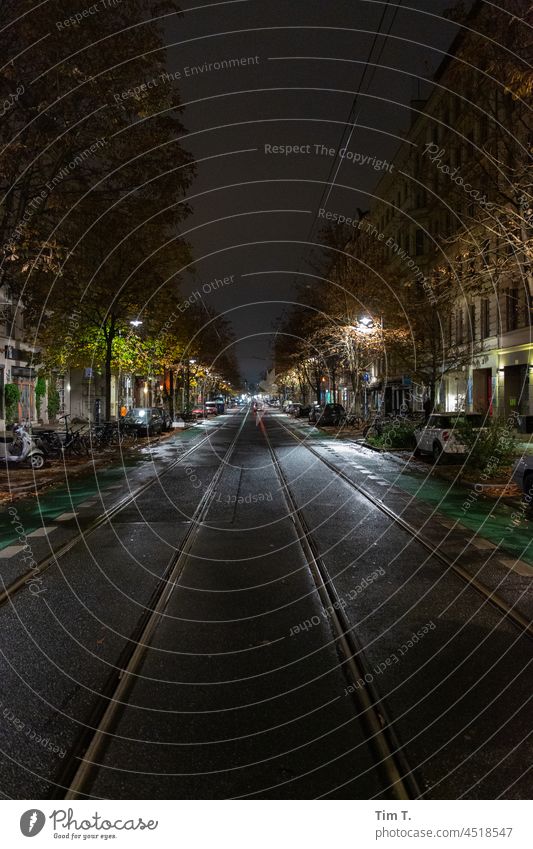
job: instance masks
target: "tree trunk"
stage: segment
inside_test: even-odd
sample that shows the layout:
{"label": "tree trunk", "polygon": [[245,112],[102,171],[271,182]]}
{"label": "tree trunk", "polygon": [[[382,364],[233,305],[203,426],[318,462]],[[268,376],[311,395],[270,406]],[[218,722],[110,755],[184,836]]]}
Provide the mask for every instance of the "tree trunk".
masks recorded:
{"label": "tree trunk", "polygon": [[105,390],[104,407],[104,415],[106,420],[111,420],[111,373],[112,361],[113,343],[115,336],[115,323],[114,319],[111,319],[109,327],[107,329],[105,338],[106,344],[104,372]]}
{"label": "tree trunk", "polygon": [[173,420],[174,420],[175,399],[174,394],[174,375],[171,367],[169,370],[169,413]]}

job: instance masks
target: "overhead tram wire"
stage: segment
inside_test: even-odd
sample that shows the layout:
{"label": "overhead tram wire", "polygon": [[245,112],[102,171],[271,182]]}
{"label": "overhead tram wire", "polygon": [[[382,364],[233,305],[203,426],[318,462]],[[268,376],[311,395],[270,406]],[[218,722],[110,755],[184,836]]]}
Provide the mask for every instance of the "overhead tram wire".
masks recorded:
{"label": "overhead tram wire", "polygon": [[[343,130],[339,144],[339,151],[344,146],[348,147],[351,141],[355,127],[356,127],[359,113],[355,116],[355,120],[352,120],[352,115],[354,114],[358,99],[376,42],[379,36],[382,23],[388,9],[390,0],[387,0],[387,6],[384,8],[378,29],[374,38],[367,62],[364,67],[363,73],[356,93],[351,108],[347,121]],[[398,4],[396,5],[388,27],[387,33],[383,37],[382,43],[376,60],[372,64],[371,76],[367,85],[367,92],[369,90],[374,78],[390,34],[396,19],[398,11],[404,0],[399,0]],[[319,208],[326,205],[329,199],[331,192],[334,188],[337,176],[341,166],[341,159],[337,164],[336,170],[332,181],[330,182],[331,173],[335,165],[335,159],[332,163],[319,205]],[[347,128],[350,127],[350,133],[345,146],[344,144],[344,138]],[[327,189],[327,195],[324,201],[322,199]]]}
{"label": "overhead tram wire", "polygon": [[[382,36],[383,40],[380,50],[372,69],[372,74],[367,85],[367,89],[371,85],[389,36],[397,16],[398,11],[404,0],[399,0],[396,5],[386,34],[381,33],[381,29],[390,6],[390,0],[388,0],[382,12],[380,20],[369,51],[367,60],[364,66],[360,81],[353,99],[351,107],[339,140],[338,151],[342,148],[347,130],[351,129],[347,144],[350,143],[357,119],[354,124],[353,117],[362,88],[378,38]],[[330,181],[333,170],[336,164],[335,159],[330,168],[317,208],[317,213],[328,200],[334,185],[341,163],[338,163],[331,185]],[[310,244],[316,225],[316,214],[312,220],[305,242]],[[274,338],[274,345],[286,310],[285,306],[280,315]],[[299,264],[295,273],[295,278],[299,275],[301,264]],[[297,283],[297,279],[293,279],[293,284]],[[324,201],[326,190],[327,196]]]}
{"label": "overhead tram wire", "polygon": [[[384,21],[390,6],[390,0],[388,0],[382,12],[380,20],[369,51],[368,56],[343,129],[338,144],[338,150],[342,149],[347,132],[349,131],[348,144],[350,143],[357,121],[358,115],[354,123],[354,116],[358,101],[378,38],[382,37],[383,41],[375,62],[372,68],[372,72],[367,84],[367,90],[372,83],[389,35],[395,22],[398,11],[404,0],[399,0],[394,9],[386,34],[381,32]],[[341,163],[337,163],[333,160],[317,207],[317,212],[327,203],[335,182]],[[316,226],[316,214],[313,219],[308,233],[305,242],[310,243]],[[330,184],[331,176],[336,166],[336,171]],[[299,265],[295,274],[298,275],[300,268]]]}

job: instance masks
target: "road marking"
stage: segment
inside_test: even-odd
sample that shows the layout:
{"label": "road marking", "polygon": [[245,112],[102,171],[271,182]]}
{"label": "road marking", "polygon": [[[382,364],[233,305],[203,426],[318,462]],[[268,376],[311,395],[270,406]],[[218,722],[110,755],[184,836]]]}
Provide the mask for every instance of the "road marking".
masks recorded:
{"label": "road marking", "polygon": [[8,559],[18,554],[22,551],[24,547],[20,545],[10,545],[0,551],[0,559]]}
{"label": "road marking", "polygon": [[481,537],[471,538],[471,543],[477,548],[482,550],[486,550],[491,549],[495,547],[493,543]]}
{"label": "road marking", "polygon": [[88,500],[78,505],[77,504],[78,508],[88,508],[93,506],[97,503],[96,502],[95,500]]}
{"label": "road marking", "polygon": [[67,512],[55,518],[55,521],[60,522],[68,521],[73,519],[78,515],[77,512]]}
{"label": "road marking", "polygon": [[440,517],[439,516],[438,521],[439,523],[449,529],[455,529],[458,523],[458,520],[451,520],[446,518]]}
{"label": "road marking", "polygon": [[508,558],[499,558],[497,562],[498,562],[506,568],[522,576],[529,577],[533,577],[533,567],[530,566],[522,561]]}
{"label": "road marking", "polygon": [[30,538],[41,537],[47,536],[51,533],[57,529],[54,525],[50,527],[42,527],[38,529],[27,535],[29,539]]}

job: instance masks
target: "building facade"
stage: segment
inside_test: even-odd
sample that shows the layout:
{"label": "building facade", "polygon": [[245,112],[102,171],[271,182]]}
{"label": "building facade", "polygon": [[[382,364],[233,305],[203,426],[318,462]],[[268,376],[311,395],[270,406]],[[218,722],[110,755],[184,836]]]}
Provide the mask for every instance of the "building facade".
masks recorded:
{"label": "building facade", "polygon": [[[522,430],[533,431],[533,361],[530,258],[525,247],[531,240],[530,218],[522,211],[530,206],[530,195],[524,205],[523,186],[528,186],[529,144],[527,110],[521,100],[495,85],[487,85],[486,74],[476,71],[471,60],[478,48],[474,31],[483,25],[480,3],[475,3],[467,30],[463,30],[437,73],[429,99],[412,101],[411,122],[389,172],[380,180],[367,224],[380,246],[381,258],[392,293],[404,306],[418,360],[411,369],[392,353],[385,366],[378,363],[369,388],[388,412],[397,412],[401,403],[417,410],[425,394],[432,394],[436,408],[442,411],[464,410],[502,417],[514,417]],[[466,68],[464,57],[471,59]]]}

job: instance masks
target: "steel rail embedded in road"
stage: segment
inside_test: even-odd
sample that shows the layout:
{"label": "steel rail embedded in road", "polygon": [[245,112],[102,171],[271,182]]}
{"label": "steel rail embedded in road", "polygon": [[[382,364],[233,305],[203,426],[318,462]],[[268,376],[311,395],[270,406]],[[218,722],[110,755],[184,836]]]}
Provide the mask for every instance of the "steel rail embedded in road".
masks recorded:
{"label": "steel rail embedded in road", "polygon": [[341,656],[341,666],[349,684],[353,686],[352,696],[364,727],[368,734],[367,743],[375,754],[376,767],[386,783],[384,790],[389,790],[393,799],[403,800],[418,798],[421,792],[412,770],[402,752],[391,722],[375,688],[368,685],[365,689],[357,687],[357,682],[362,680],[370,670],[355,639],[352,628],[344,616],[337,592],[327,569],[319,554],[302,512],[296,504],[265,428],[263,432],[289,510],[289,514],[295,525],[299,542],[323,605],[328,611],[336,645]]}
{"label": "steel rail embedded in road", "polygon": [[505,614],[505,619],[529,636],[533,638],[533,623],[489,588],[456,562],[440,551],[435,549],[433,544],[428,540],[412,525],[371,493],[364,487],[354,481],[340,468],[326,459],[315,449],[309,445],[305,439],[301,439],[292,429],[276,419],[276,423],[289,434],[302,446],[315,456],[328,468],[358,492],[419,542],[430,553],[482,596],[501,613]]}
{"label": "steel rail embedded in road", "polygon": [[80,542],[85,540],[89,536],[129,506],[141,495],[154,485],[175,468],[186,458],[212,438],[210,432],[196,444],[184,452],[180,456],[152,478],[129,493],[117,502],[110,508],[105,510],[85,529],[57,548],[52,553],[23,573],[0,592],[0,607],[5,604],[30,583],[32,578],[47,570]]}
{"label": "steel rail embedded in road", "polygon": [[179,551],[173,556],[157,586],[147,607],[119,660],[114,671],[109,677],[86,725],[86,729],[79,737],[77,742],[71,749],[60,776],[54,780],[56,787],[68,788],[66,794],[59,797],[65,799],[77,799],[91,796],[83,792],[101,766],[97,760],[112,733],[145,656],[151,638],[164,613],[196,538],[198,532],[210,506],[211,500],[221,476],[230,460],[248,416],[248,409],[233,439],[204,493],[194,514]]}

